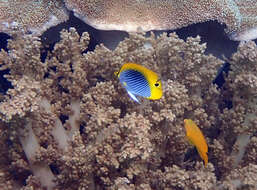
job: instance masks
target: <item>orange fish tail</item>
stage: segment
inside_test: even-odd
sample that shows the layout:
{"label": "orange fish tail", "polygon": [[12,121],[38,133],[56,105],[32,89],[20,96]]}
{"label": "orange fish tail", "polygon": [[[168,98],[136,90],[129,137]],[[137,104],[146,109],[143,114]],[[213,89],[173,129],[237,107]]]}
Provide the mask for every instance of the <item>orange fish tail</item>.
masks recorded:
{"label": "orange fish tail", "polygon": [[200,151],[199,153],[201,158],[203,159],[205,167],[207,167],[208,161],[208,157],[207,153],[203,152]]}

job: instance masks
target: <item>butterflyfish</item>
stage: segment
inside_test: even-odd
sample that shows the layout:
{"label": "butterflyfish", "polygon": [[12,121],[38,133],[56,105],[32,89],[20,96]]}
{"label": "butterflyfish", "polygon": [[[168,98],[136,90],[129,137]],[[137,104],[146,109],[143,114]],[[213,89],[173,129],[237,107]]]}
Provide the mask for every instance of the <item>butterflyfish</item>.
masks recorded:
{"label": "butterflyfish", "polygon": [[135,101],[139,103],[137,96],[141,96],[142,97],[153,100],[160,99],[162,96],[162,87],[161,80],[159,79],[157,74],[151,70],[150,70],[143,66],[135,63],[125,63],[121,68],[119,71],[114,73],[119,79],[119,80],[122,85],[126,90],[130,97]]}
{"label": "butterflyfish", "polygon": [[203,160],[205,164],[205,168],[207,165],[208,161],[208,157],[207,153],[208,151],[208,147],[205,139],[201,131],[197,125],[196,126],[195,122],[190,119],[186,119],[184,120],[184,124],[186,131],[186,136],[190,143],[195,146],[200,156]]}

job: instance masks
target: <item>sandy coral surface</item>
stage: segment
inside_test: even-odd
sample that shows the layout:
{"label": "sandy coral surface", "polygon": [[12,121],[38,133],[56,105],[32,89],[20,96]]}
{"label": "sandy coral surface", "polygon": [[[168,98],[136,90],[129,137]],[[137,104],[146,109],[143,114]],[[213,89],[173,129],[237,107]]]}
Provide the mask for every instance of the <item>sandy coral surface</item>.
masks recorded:
{"label": "sandy coral surface", "polygon": [[[79,190],[92,189],[149,190],[153,189],[160,190],[176,189],[195,190],[233,189],[241,188],[254,190],[257,186],[256,182],[257,174],[257,76],[257,48],[255,42],[248,42],[240,45],[237,52],[227,60],[230,64],[230,72],[225,76],[225,84],[220,88],[213,82],[218,70],[224,62],[211,55],[204,55],[206,44],[200,44],[200,37],[182,40],[174,33],[156,36],[152,33],[147,37],[143,34],[131,34],[114,49],[110,50],[102,45],[98,45],[93,52],[86,50],[91,39],[86,32],[79,36],[74,28],[61,31],[61,39],[47,54],[46,58],[42,57],[44,47],[39,38],[30,36],[18,37],[8,41],[8,51],[1,50],[0,55],[1,70],[8,69],[10,73],[5,76],[12,85],[3,98],[0,104],[0,189],[7,190],[18,189],[27,190],[32,189]],[[132,101],[114,76],[115,72],[126,62],[135,62],[155,71],[161,76],[163,87],[163,98],[153,101],[143,99],[141,104]],[[183,122],[186,117],[194,120],[205,135],[209,148],[209,162],[206,168],[196,151],[190,146],[185,138]],[[248,142],[240,160],[235,161],[241,151],[238,137],[247,136]]]}

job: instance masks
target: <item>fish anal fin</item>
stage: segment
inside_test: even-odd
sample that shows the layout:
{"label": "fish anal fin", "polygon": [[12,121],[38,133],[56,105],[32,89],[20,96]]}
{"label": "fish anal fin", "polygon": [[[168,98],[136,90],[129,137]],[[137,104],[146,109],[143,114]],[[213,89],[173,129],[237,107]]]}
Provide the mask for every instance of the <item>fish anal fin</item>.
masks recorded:
{"label": "fish anal fin", "polygon": [[130,97],[135,101],[140,104],[140,103],[136,96],[132,93],[128,91],[127,91]]}

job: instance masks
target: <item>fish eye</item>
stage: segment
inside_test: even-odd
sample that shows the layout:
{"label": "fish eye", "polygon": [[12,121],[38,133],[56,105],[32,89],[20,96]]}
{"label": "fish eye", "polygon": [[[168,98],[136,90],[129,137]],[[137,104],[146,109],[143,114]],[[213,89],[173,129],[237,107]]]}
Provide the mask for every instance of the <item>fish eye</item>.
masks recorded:
{"label": "fish eye", "polygon": [[159,86],[159,83],[157,83],[153,84],[157,87]]}

